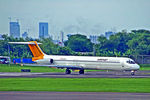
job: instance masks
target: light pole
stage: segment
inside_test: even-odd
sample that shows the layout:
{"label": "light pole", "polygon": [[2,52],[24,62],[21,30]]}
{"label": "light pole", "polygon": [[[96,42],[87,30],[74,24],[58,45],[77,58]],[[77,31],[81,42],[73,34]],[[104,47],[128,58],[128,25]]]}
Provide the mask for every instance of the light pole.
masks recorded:
{"label": "light pole", "polygon": [[[8,57],[10,58],[10,47],[8,43]],[[10,60],[9,58],[10,61],[11,63],[11,58]],[[10,62],[9,64],[10,67]]]}

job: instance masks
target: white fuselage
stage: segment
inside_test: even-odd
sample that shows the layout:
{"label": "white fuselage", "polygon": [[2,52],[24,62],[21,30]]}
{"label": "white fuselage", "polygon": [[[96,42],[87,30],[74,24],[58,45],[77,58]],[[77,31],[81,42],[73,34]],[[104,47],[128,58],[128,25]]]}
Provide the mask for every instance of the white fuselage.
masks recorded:
{"label": "white fuselage", "polygon": [[[84,69],[91,69],[108,70],[139,70],[139,68],[140,68],[138,64],[134,63],[126,63],[130,61],[135,62],[132,59],[123,57],[101,57],[85,56],[68,56],[52,55],[44,55],[44,58],[40,60],[35,61],[37,62],[37,64],[51,65],[51,66],[55,65],[60,66],[72,66],[76,67],[76,66],[81,68]],[[53,59],[53,63],[50,63],[50,59]]]}

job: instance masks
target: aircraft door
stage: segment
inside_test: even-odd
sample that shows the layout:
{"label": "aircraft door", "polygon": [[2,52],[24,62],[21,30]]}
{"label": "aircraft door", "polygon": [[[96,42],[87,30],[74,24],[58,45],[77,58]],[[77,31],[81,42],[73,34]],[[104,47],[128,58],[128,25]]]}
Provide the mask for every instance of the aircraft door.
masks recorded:
{"label": "aircraft door", "polygon": [[126,66],[125,65],[125,61],[122,61],[121,64],[121,69],[124,70]]}

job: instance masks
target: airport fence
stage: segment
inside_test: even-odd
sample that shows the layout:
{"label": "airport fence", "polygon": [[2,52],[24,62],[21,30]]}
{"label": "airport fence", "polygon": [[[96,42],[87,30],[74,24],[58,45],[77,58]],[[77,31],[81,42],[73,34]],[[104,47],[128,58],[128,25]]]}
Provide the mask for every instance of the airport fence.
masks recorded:
{"label": "airport fence", "polygon": [[150,64],[150,55],[129,55],[128,57],[134,60],[136,63],[141,64]]}

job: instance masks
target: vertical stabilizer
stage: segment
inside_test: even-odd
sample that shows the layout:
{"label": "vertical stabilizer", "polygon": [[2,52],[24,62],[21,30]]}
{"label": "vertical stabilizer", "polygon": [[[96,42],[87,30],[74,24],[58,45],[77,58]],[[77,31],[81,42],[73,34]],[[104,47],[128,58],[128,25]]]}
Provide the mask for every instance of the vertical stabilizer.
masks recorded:
{"label": "vertical stabilizer", "polygon": [[27,44],[29,47],[33,55],[32,61],[39,60],[39,59],[43,59],[45,54],[43,53],[38,44],[42,44],[40,43],[35,42],[37,41],[30,41],[28,42],[9,42],[9,44]]}
{"label": "vertical stabilizer", "polygon": [[43,59],[44,55],[44,54],[38,45],[36,41],[29,41],[33,43],[34,42],[36,44],[28,44],[29,47],[34,57],[32,59],[33,61],[41,59]]}

